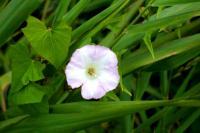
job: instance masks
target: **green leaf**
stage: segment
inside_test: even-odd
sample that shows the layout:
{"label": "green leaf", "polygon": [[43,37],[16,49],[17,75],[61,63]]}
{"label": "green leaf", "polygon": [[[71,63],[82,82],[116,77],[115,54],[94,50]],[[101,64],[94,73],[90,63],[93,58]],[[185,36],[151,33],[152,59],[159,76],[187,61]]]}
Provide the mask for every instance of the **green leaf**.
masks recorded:
{"label": "green leaf", "polygon": [[23,76],[22,78],[22,82],[25,86],[26,85],[30,82],[28,81],[36,81],[40,80],[44,78],[44,76],[42,72],[45,67],[45,65],[40,63],[40,62],[32,60],[32,61],[27,70]]}
{"label": "green leaf", "polygon": [[191,98],[196,98],[200,97],[200,83],[198,83],[192,87],[186,92],[183,94],[179,96],[182,98],[188,98],[186,99]]}
{"label": "green leaf", "polygon": [[106,9],[100,13],[90,19],[83,24],[79,26],[79,27],[74,30],[73,31],[72,35],[72,39],[75,40],[77,39],[85,33],[90,30],[94,27],[100,22],[104,19],[109,15],[119,8],[124,2],[124,0],[118,0]]}
{"label": "green leaf", "polygon": [[186,130],[194,121],[200,117],[200,109],[198,109],[194,111],[181,125],[176,131],[176,133],[181,133],[185,131],[186,131]]}
{"label": "green leaf", "polygon": [[8,72],[6,73],[0,77],[0,93],[4,90],[2,89],[6,89],[4,88],[11,83],[11,72]]}
{"label": "green leaf", "polygon": [[[154,46],[156,47],[162,45],[167,42],[171,41],[175,39],[178,39],[177,33],[176,29],[175,31],[167,33],[159,33],[156,38],[154,42],[153,43]],[[199,21],[200,19],[197,19],[197,20],[190,22],[192,23],[187,24],[180,28],[181,35],[184,36],[191,35],[191,33],[196,33],[198,32],[198,28],[196,28],[200,26],[200,21]]]}
{"label": "green leaf", "polygon": [[119,50],[127,48],[129,46],[135,42],[143,38],[146,32],[152,32],[168,26],[173,25],[179,23],[181,23],[195,16],[199,16],[200,14],[200,10],[196,11],[194,11],[182,14],[166,17],[143,23],[144,24],[138,24],[129,26],[127,31],[125,35],[115,44],[113,48],[115,51],[119,51]]}
{"label": "green leaf", "polygon": [[[153,20],[162,18],[171,16],[176,15],[177,15],[190,12],[195,11],[199,11],[200,9],[199,10],[200,4],[200,2],[197,2],[193,3],[189,3],[185,4],[175,5],[171,7],[163,9],[163,10],[156,14],[151,16],[150,17],[147,21],[151,21]],[[176,11],[176,12],[173,11],[177,10]]]}
{"label": "green leaf", "polygon": [[[156,107],[163,106],[174,106],[195,107],[199,107],[200,105],[200,104],[199,100],[178,100],[180,101],[172,100],[159,100],[157,101],[131,101],[109,102],[85,102],[62,104],[57,105],[52,107],[52,112],[57,114],[42,115],[36,116],[31,116],[20,122],[16,125],[11,125],[11,127],[6,129],[9,132],[26,132],[36,130],[42,132],[56,132],[71,132],[79,130],[90,126],[101,122],[106,121],[132,113]],[[65,113],[69,113],[70,114],[65,114]],[[87,113],[90,112],[89,114]]]}
{"label": "green leaf", "polygon": [[154,49],[155,57],[157,58],[153,59],[152,59],[146,51],[144,51],[140,53],[135,55],[133,54],[131,54],[125,58],[124,59],[122,62],[122,70],[123,74],[126,74],[140,67],[156,62],[169,57],[172,56],[182,53],[186,51],[194,48],[198,48],[199,45],[200,47],[200,34],[196,34],[196,35],[191,36],[180,39],[174,40],[176,41],[169,42],[165,44],[164,45]]}
{"label": "green leaf", "polygon": [[[125,111],[135,110],[135,108],[138,112],[140,110],[144,110],[147,108],[155,108],[151,106],[153,106],[157,107],[158,106],[170,106],[170,105],[174,106],[193,107],[193,106],[196,107],[200,106],[200,103],[197,102],[200,100],[149,100],[150,101],[146,100],[142,101],[124,101],[106,102],[77,102],[61,104],[53,105],[51,106],[52,112],[53,113],[57,113],[61,114],[66,113],[86,113],[89,111],[111,111],[115,110],[118,112],[118,111],[122,113]],[[123,110],[116,110],[116,109],[122,108],[125,107]],[[112,108],[106,108],[108,107],[114,107]]]}
{"label": "green leaf", "polygon": [[6,101],[6,98],[3,96],[5,95],[8,88],[11,82],[11,72],[8,72],[6,73],[0,77],[0,107],[3,103],[4,105]]}
{"label": "green leaf", "polygon": [[58,7],[56,9],[53,20],[53,24],[57,22],[61,21],[68,8],[70,4],[71,0],[61,0],[59,3]]}
{"label": "green leaf", "polygon": [[89,5],[87,4],[91,2],[91,0],[80,0],[69,12],[65,14],[63,18],[68,25],[71,25],[73,22],[84,9],[84,8]]}
{"label": "green leaf", "polygon": [[29,15],[39,6],[42,0],[12,0],[14,1],[10,1],[8,5],[0,12],[0,26],[1,24],[0,31],[0,46],[2,46],[5,42],[12,34],[21,24],[28,16]]}
{"label": "green leaf", "polygon": [[199,0],[156,0],[151,4],[154,6],[169,6],[179,4],[190,3],[195,2],[199,2]]}
{"label": "green leaf", "polygon": [[155,63],[150,66],[144,69],[147,71],[156,71],[171,70],[180,66],[188,61],[192,59],[200,54],[200,48],[198,47],[199,48],[192,49],[177,55],[175,55],[166,59],[160,61]]}
{"label": "green leaf", "polygon": [[117,96],[113,91],[108,92],[105,96],[105,98],[108,98],[114,101],[120,101],[120,100]]}
{"label": "green leaf", "polygon": [[11,59],[12,63],[11,65],[12,69],[12,78],[11,82],[12,80],[11,87],[11,93],[14,92],[16,92],[20,90],[23,86],[22,80],[21,80],[24,74],[29,66],[31,62],[31,61],[28,48],[24,45],[20,43],[17,43],[17,44],[10,47],[9,51],[9,55]]}
{"label": "green leaf", "polygon": [[95,26],[97,27],[95,27],[84,36],[81,40],[81,41],[84,40],[82,41],[89,39],[87,38],[92,38],[96,34],[108,25],[110,21],[111,23],[112,19],[113,18],[128,4],[129,0],[125,0],[123,4],[116,10],[110,15],[99,23],[99,24]]}
{"label": "green leaf", "polygon": [[153,115],[145,121],[138,126],[134,131],[137,133],[139,133],[143,131],[145,131],[146,127],[151,126],[151,124],[158,120],[168,111],[167,108],[165,108],[161,110],[157,112],[157,113]]}
{"label": "green leaf", "polygon": [[63,87],[64,84],[66,80],[65,81],[65,76],[62,72],[62,74],[58,74],[54,75],[54,77],[48,79],[47,85],[42,86],[45,88],[43,90],[46,94],[48,98],[48,99],[52,98],[56,98],[52,96],[55,94],[53,93],[57,93],[55,92],[59,91],[60,88]]}
{"label": "green leaf", "polygon": [[106,7],[110,5],[113,1],[114,0],[101,0],[99,1],[93,1],[88,5],[87,6],[84,10],[84,14],[86,12],[90,12],[101,7],[107,6]]}
{"label": "green leaf", "polygon": [[149,51],[153,59],[155,58],[154,51],[153,50],[153,46],[151,40],[151,33],[146,33],[143,39],[145,44]]}
{"label": "green leaf", "polygon": [[169,90],[169,81],[168,72],[166,71],[161,71],[160,74],[160,87],[161,93],[164,99],[167,99],[168,98]]}
{"label": "green leaf", "polygon": [[90,37],[86,38],[85,38],[79,41],[77,44],[79,47],[83,46],[87,44],[91,44],[92,42],[92,38]]}
{"label": "green leaf", "polygon": [[[178,89],[176,93],[175,97],[180,97],[182,95],[186,95],[184,93],[189,84],[189,83],[191,80],[195,72],[196,68],[197,68],[199,67],[195,67],[198,65],[194,66],[189,72],[187,76],[182,82],[182,83]],[[188,91],[190,91],[194,90],[194,88],[192,88]],[[196,90],[198,90],[197,88]]]}
{"label": "green leaf", "polygon": [[[125,88],[123,89],[123,93],[121,90],[120,95],[120,100],[125,101],[131,101],[132,99],[132,94],[130,94],[134,91],[135,87],[135,78],[134,76],[130,74],[131,75],[128,75],[124,77],[123,76],[123,81]],[[129,133],[133,131],[132,130],[134,126],[133,122],[134,116],[132,114],[128,114],[130,115],[127,115],[123,117],[121,117],[121,119],[119,121],[120,126],[121,130],[121,132],[125,133]],[[127,93],[128,91],[129,93],[129,94]]]}
{"label": "green leaf", "polygon": [[11,101],[9,101],[12,106],[12,104],[16,105],[25,104],[33,103],[37,103],[41,102],[45,94],[41,89],[42,89],[42,87],[36,84],[30,84],[28,85],[19,91],[13,94],[10,94],[9,96],[9,100]]}
{"label": "green leaf", "polygon": [[24,116],[20,116],[13,118],[3,121],[0,122],[0,129],[3,130],[6,128],[9,128],[9,126],[14,124],[18,123],[23,120],[30,115],[22,115]]}
{"label": "green leaf", "polygon": [[116,38],[118,38],[120,34],[126,27],[129,23],[134,15],[137,13],[138,9],[143,4],[144,0],[139,0],[137,1],[136,1],[129,6],[129,10],[125,13],[120,16],[121,17],[117,18],[118,23],[114,25],[114,28],[112,28],[110,33],[101,40],[100,44],[105,45],[103,46],[111,47],[114,43],[115,41],[116,43]]}
{"label": "green leaf", "polygon": [[17,44],[10,47],[9,52],[10,57],[12,62],[12,78],[11,89],[11,93],[19,91],[24,85],[28,84],[29,81],[36,81],[40,80],[44,78],[42,71],[43,70],[45,66],[39,62],[37,61],[33,61],[30,56],[30,53],[28,49],[24,44],[18,43]]}
{"label": "green leaf", "polygon": [[24,104],[16,106],[19,107],[22,111],[23,112],[25,113],[23,114],[28,114],[32,115],[36,116],[34,115],[44,114],[48,114],[49,112],[49,106],[48,99],[47,99],[44,97],[41,102],[33,103]]}
{"label": "green leaf", "polygon": [[36,18],[32,17],[31,16],[28,20],[28,25],[27,27],[23,29],[23,31],[28,40],[30,41],[31,45],[37,53],[46,59],[51,63],[57,68],[63,64],[67,56],[68,52],[68,48],[70,44],[71,36],[71,28],[67,26],[64,22],[59,23],[59,24],[52,27],[53,28],[48,28],[44,25],[45,24]]}
{"label": "green leaf", "polygon": [[3,0],[5,1],[0,1],[0,11],[1,13],[2,9],[4,9],[6,5],[7,5],[9,1],[7,0]]}
{"label": "green leaf", "polygon": [[148,87],[152,73],[148,72],[142,72],[140,73],[139,74],[137,80],[137,82],[136,87],[137,85],[135,92],[135,99],[137,100],[141,100],[144,93],[148,88]]}

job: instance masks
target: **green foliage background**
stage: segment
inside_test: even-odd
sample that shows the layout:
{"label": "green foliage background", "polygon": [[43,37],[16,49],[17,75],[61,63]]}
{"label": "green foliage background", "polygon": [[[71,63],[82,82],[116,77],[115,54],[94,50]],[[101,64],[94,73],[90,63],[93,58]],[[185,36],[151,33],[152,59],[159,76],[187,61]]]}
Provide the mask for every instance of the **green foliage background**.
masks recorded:
{"label": "green foliage background", "polygon": [[[198,0],[0,0],[0,44],[1,48],[0,53],[0,102],[1,107],[0,118],[0,132],[50,132],[107,133],[147,133],[151,132],[162,133],[177,133],[188,132],[195,133],[200,131],[200,62],[200,1]],[[100,100],[93,100],[87,101],[81,98],[80,93],[80,89],[73,90],[67,85],[64,73],[64,69],[74,50],[87,44],[94,44],[92,43],[106,46],[110,48],[117,54],[119,62],[120,84],[117,89],[109,93]]]}

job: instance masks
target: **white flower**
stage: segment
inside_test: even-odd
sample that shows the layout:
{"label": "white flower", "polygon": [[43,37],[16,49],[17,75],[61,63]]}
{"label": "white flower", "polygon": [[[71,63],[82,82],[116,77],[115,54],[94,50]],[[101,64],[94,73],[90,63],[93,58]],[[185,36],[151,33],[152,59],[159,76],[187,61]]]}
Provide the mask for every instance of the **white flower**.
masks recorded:
{"label": "white flower", "polygon": [[72,89],[76,88],[81,87],[81,93],[83,98],[88,99],[98,99],[102,97],[106,94],[106,92],[110,91],[116,88],[119,82],[119,80],[118,65],[117,67],[118,62],[117,58],[114,52],[113,53],[110,49],[103,46],[97,45],[87,45],[77,50],[73,53],[73,54],[67,66],[65,71],[67,79],[68,85],[70,85]]}

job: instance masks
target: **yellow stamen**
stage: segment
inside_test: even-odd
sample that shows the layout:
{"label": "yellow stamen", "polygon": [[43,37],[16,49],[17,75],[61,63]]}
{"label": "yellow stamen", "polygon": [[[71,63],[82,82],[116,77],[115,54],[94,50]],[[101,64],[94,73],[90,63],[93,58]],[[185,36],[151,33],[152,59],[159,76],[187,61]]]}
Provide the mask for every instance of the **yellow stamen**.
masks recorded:
{"label": "yellow stamen", "polygon": [[96,74],[94,73],[96,73],[94,68],[89,68],[87,72],[90,76],[95,76]]}

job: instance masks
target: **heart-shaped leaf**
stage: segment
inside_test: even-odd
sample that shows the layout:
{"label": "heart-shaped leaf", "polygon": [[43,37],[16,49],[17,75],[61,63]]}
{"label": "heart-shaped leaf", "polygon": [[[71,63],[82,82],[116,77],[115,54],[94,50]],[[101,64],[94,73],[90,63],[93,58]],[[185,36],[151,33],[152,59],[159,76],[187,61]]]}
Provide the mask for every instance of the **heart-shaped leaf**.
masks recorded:
{"label": "heart-shaped leaf", "polygon": [[28,20],[28,26],[22,30],[28,40],[30,41],[31,45],[35,50],[38,54],[46,59],[57,68],[64,63],[68,53],[68,48],[70,44],[71,36],[71,28],[67,26],[68,25],[63,22],[59,23],[60,24],[55,25],[51,28],[47,28],[44,23],[37,19],[38,18],[30,17]]}

